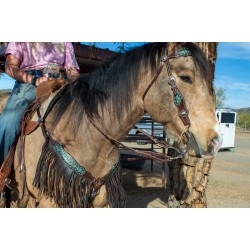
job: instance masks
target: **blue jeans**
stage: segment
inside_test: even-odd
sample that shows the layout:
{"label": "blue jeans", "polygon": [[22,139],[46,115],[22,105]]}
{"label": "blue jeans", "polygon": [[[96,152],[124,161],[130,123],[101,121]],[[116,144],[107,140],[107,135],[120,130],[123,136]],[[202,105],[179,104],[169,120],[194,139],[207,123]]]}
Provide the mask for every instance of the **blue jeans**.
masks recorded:
{"label": "blue jeans", "polygon": [[36,88],[32,84],[24,83],[16,81],[13,90],[3,111],[0,117],[0,167],[2,163],[8,152],[16,137],[20,133],[21,125],[21,119],[24,112],[32,101],[34,101],[36,97]]}

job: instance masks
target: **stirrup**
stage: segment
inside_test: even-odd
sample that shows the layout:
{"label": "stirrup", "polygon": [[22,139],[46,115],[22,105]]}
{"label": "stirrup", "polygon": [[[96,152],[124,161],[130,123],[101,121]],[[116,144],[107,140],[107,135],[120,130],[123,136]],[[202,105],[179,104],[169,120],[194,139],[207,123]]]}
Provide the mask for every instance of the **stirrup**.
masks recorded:
{"label": "stirrup", "polygon": [[0,193],[0,208],[6,208],[6,203],[5,192],[3,191],[1,192]]}
{"label": "stirrup", "polygon": [[5,197],[5,192],[3,191],[1,192],[0,193],[0,201],[4,199]]}

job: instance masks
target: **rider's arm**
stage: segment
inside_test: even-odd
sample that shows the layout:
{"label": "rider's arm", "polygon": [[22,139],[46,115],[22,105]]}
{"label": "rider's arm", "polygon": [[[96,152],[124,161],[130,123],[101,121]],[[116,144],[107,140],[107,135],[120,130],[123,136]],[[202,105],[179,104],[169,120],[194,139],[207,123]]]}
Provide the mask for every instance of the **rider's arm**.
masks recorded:
{"label": "rider's arm", "polygon": [[[17,81],[28,83],[32,83],[33,77],[32,75],[22,70],[20,70],[20,60],[11,54],[8,54],[6,59],[5,68],[5,72],[11,77]],[[39,77],[36,81],[36,86],[37,86],[42,82],[46,81],[49,79],[46,77]]]}
{"label": "rider's arm", "polygon": [[75,57],[74,50],[72,43],[68,42],[66,43],[65,44],[65,58],[63,66],[64,66],[66,70],[67,78],[70,80],[68,81],[73,81],[77,79],[79,77],[79,73],[80,69]]}

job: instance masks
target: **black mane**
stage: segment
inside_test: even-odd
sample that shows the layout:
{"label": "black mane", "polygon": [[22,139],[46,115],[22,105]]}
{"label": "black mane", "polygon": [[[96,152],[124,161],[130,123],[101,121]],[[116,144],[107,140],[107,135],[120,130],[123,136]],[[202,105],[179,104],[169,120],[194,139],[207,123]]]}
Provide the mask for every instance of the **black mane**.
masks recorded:
{"label": "black mane", "polygon": [[[141,69],[145,68],[150,69],[153,76],[159,67],[160,59],[168,43],[149,43],[131,50],[123,54],[118,54],[114,57],[97,68],[89,74],[81,77],[78,80],[71,84],[67,85],[67,89],[62,97],[54,107],[54,120],[53,118],[54,125],[58,122],[71,103],[72,105],[72,112],[76,113],[74,124],[78,124],[80,119],[86,114],[90,117],[99,117],[98,107],[103,107],[106,102],[109,101],[109,108],[112,107],[113,115],[119,119],[122,113],[127,111],[130,107],[130,101],[138,86],[139,79],[142,74]],[[212,73],[207,59],[199,47],[192,43],[180,43],[180,46],[188,48],[192,53],[192,55],[196,64],[200,69],[202,76],[206,79],[208,84],[211,84],[212,80]]]}

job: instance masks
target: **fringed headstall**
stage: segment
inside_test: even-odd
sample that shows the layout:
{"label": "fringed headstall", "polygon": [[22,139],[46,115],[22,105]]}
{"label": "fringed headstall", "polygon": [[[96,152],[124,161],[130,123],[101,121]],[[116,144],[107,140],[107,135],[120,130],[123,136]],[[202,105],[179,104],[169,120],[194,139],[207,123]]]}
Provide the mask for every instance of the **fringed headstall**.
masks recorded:
{"label": "fringed headstall", "polygon": [[127,199],[126,193],[121,184],[121,171],[120,162],[114,165],[109,173],[107,173],[104,177],[95,179],[83,166],[79,165],[75,159],[70,154],[66,152],[60,144],[51,137],[46,129],[41,117],[39,110],[38,109],[39,124],[42,129],[44,136],[46,140],[43,146],[41,155],[37,167],[35,177],[33,182],[33,186],[39,189],[39,195],[43,194],[47,197],[54,200],[58,207],[65,207],[69,208],[74,207],[89,207],[92,203],[99,192],[101,187],[105,184],[107,195],[107,202],[110,207],[125,207]]}

